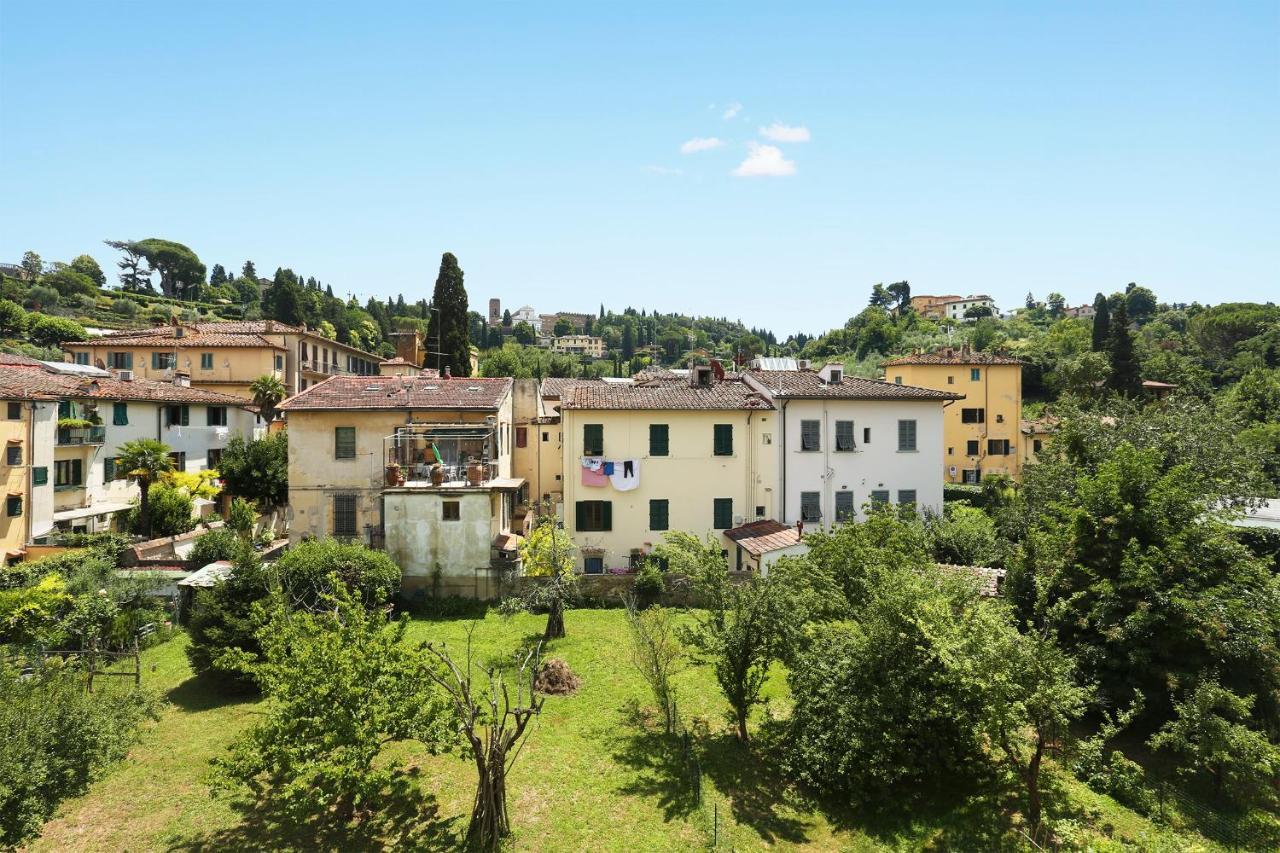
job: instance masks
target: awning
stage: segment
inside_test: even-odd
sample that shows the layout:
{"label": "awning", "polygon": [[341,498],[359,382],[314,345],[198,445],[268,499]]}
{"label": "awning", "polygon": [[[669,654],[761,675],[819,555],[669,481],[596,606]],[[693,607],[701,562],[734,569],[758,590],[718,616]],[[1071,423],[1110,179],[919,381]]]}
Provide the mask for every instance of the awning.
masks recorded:
{"label": "awning", "polygon": [[478,425],[444,425],[425,427],[407,427],[396,433],[395,437],[402,439],[481,439],[486,438],[494,432],[494,428],[480,424]]}
{"label": "awning", "polygon": [[111,514],[128,510],[133,507],[133,503],[112,503],[104,502],[84,507],[80,507],[56,512],[52,515],[54,522],[68,521],[95,516]]}

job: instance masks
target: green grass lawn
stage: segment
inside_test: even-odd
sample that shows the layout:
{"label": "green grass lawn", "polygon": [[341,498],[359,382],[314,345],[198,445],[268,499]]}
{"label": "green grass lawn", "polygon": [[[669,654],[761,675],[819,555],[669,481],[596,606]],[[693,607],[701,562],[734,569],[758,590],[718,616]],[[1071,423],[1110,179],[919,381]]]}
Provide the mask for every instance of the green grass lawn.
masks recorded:
{"label": "green grass lawn", "polygon": [[[629,661],[629,635],[621,610],[577,610],[567,613],[568,638],[553,643],[544,654],[565,659],[584,682],[578,694],[549,699],[509,780],[508,797],[517,850],[684,850],[709,847],[745,849],[808,847],[833,850],[926,849],[1021,849],[1002,814],[1010,810],[1007,794],[978,791],[951,792],[938,807],[906,814],[869,817],[809,803],[786,785],[776,767],[776,750],[765,737],[749,752],[729,736],[724,704],[707,667],[691,665],[678,676],[681,712],[703,771],[701,797],[694,794],[682,749],[636,719],[636,702],[644,710],[652,701]],[[273,821],[268,813],[241,810],[208,790],[208,763],[258,714],[257,700],[220,695],[188,670],[183,636],[144,653],[145,684],[166,694],[170,704],[125,761],[81,797],[65,803],[32,848],[36,850],[126,850],[450,848],[465,829],[474,790],[473,765],[452,755],[432,756],[410,744],[400,745],[393,754],[409,763],[426,800],[403,812],[404,804],[388,802],[386,819],[368,834],[335,836]],[[1078,815],[1088,835],[1106,823],[1138,849],[1215,849],[1198,839],[1164,833],[1146,820],[1059,773],[1052,782],[1055,814]],[[540,634],[545,617],[526,615],[505,619],[491,613],[475,630],[474,647],[479,660],[506,656]],[[415,621],[409,634],[413,640],[444,640],[461,653],[467,620]],[[776,673],[767,688],[770,715],[785,716],[788,701],[784,679]]]}

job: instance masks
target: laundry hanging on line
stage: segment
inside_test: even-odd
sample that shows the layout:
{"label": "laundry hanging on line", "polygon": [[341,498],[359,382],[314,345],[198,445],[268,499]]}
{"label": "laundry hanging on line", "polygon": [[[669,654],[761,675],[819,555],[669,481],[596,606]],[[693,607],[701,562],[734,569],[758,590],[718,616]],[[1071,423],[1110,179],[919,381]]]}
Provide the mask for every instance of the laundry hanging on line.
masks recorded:
{"label": "laundry hanging on line", "polygon": [[613,474],[609,478],[611,484],[617,491],[628,491],[633,490],[639,486],[639,460],[633,459],[614,462]]}
{"label": "laundry hanging on line", "polygon": [[586,487],[603,487],[609,483],[609,478],[604,472],[604,461],[594,457],[583,457],[582,462],[582,485]]}

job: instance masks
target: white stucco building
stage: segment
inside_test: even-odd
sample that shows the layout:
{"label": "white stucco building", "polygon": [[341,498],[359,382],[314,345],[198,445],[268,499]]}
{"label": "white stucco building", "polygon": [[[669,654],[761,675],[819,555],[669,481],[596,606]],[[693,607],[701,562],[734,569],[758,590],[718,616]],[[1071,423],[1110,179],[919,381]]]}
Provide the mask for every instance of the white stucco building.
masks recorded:
{"label": "white stucco building", "polygon": [[906,504],[941,512],[943,483],[935,464],[943,449],[943,408],[964,395],[843,375],[842,365],[830,364],[818,370],[746,370],[742,375],[745,383],[769,400],[777,411],[771,450],[777,455],[777,497],[773,517],[784,524],[829,527],[842,521],[865,518],[865,506],[873,502]]}

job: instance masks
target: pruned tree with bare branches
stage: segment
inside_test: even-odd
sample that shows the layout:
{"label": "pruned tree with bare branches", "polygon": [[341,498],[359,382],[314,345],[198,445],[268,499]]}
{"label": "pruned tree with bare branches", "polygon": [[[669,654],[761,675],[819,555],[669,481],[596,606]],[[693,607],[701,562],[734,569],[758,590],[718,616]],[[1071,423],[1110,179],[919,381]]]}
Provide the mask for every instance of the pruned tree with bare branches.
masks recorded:
{"label": "pruned tree with bare branches", "polygon": [[468,844],[482,850],[496,850],[510,833],[506,794],[506,777],[517,758],[530,731],[528,726],[540,713],[544,700],[534,695],[533,680],[538,669],[541,645],[515,654],[516,671],[514,675],[517,691],[513,702],[506,677],[501,669],[474,664],[471,643],[473,624],[467,631],[465,660],[460,664],[454,659],[444,643],[426,643],[423,647],[433,662],[428,671],[433,682],[442,689],[455,708],[457,730],[468,747],[477,772],[477,788],[467,835]]}

